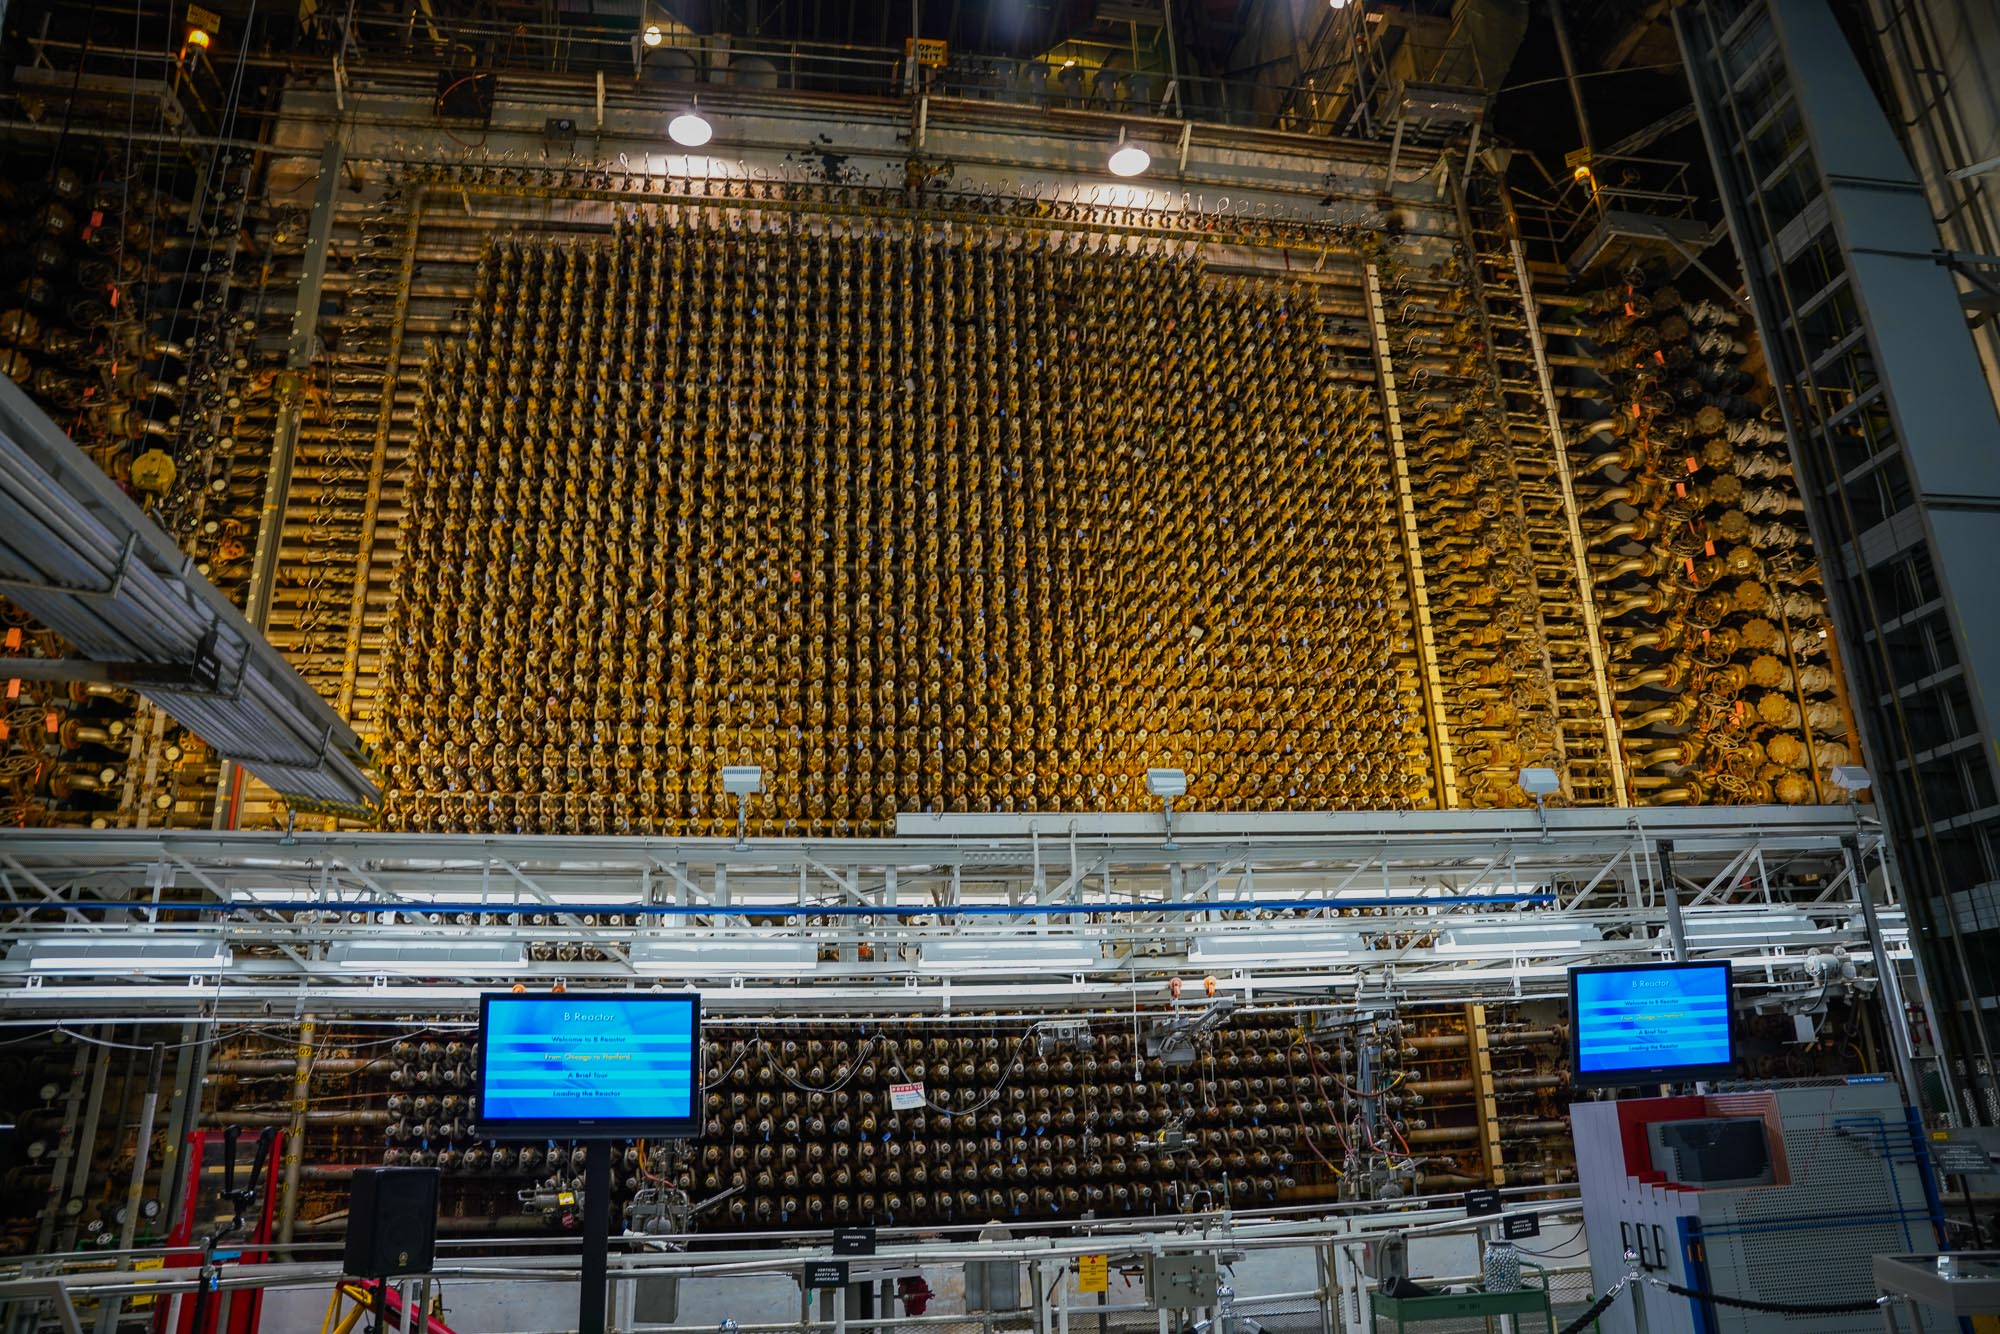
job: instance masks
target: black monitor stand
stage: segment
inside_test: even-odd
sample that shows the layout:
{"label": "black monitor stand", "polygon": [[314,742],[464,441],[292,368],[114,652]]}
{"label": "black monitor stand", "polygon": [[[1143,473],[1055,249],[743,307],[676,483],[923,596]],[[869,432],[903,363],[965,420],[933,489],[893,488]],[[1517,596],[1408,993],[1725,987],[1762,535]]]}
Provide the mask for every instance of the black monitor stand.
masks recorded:
{"label": "black monitor stand", "polygon": [[607,1334],[608,1253],[611,1177],[611,1145],[607,1139],[594,1139],[587,1142],[585,1167],[581,1286],[579,1300],[579,1334]]}

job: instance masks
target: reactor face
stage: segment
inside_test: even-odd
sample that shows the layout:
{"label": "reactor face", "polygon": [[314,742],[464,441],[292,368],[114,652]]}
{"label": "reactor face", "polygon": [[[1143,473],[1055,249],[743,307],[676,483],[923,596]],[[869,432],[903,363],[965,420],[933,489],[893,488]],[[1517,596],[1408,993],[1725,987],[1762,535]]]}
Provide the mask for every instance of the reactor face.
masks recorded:
{"label": "reactor face", "polygon": [[992,227],[790,225],[773,218],[724,227],[676,209],[621,227],[610,240],[504,240],[483,262],[469,336],[440,343],[426,371],[377,728],[387,757],[387,822],[394,828],[705,834],[734,830],[735,805],[715,779],[724,764],[760,764],[767,788],[751,805],[757,831],[814,835],[887,833],[898,811],[1147,810],[1146,769],[1184,768],[1192,806],[1225,810],[1408,808],[1435,801],[1386,452],[1374,395],[1331,374],[1326,322],[1303,283],[1212,275],[1195,246]]}

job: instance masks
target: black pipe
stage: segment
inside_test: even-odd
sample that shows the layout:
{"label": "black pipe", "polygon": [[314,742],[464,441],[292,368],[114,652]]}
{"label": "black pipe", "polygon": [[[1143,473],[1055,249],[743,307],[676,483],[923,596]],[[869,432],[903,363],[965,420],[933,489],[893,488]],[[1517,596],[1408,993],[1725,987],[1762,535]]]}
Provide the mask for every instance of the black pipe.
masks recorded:
{"label": "black pipe", "polygon": [[587,1145],[581,1289],[579,1297],[579,1334],[606,1334],[609,1206],[610,1202],[610,1142],[599,1138]]}

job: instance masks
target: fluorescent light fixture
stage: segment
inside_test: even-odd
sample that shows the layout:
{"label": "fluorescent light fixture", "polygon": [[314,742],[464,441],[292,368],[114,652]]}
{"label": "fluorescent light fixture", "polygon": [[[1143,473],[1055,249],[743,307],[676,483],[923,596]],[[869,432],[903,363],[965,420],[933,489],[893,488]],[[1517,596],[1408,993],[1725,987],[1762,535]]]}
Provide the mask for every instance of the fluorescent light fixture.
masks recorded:
{"label": "fluorescent light fixture", "polygon": [[1187,779],[1184,771],[1179,769],[1153,768],[1146,771],[1146,787],[1154,797],[1171,798],[1186,795]]}
{"label": "fluorescent light fixture", "polygon": [[919,972],[931,973],[1071,973],[1095,969],[1101,962],[1101,956],[1095,946],[1085,942],[1047,937],[994,937],[927,941],[920,946]]}
{"label": "fluorescent light fixture", "polygon": [[691,109],[674,117],[669,123],[668,130],[669,137],[677,144],[689,148],[699,148],[709,143],[713,134],[713,128],[709,121],[695,109]]}
{"label": "fluorescent light fixture", "polygon": [[1562,949],[1602,940],[1602,929],[1593,924],[1552,920],[1465,925],[1450,927],[1439,932],[1435,949],[1440,952],[1536,951],[1540,949]]}
{"label": "fluorescent light fixture", "polygon": [[1688,911],[1683,914],[1683,929],[1690,944],[1706,945],[1723,943],[1780,941],[1823,937],[1827,932],[1814,919],[1802,913],[1775,912],[1762,908],[1755,910]]}
{"label": "fluorescent light fixture", "polygon": [[1234,967],[1255,964],[1287,964],[1304,966],[1355,958],[1369,952],[1359,932],[1316,932],[1288,931],[1257,933],[1215,933],[1197,936],[1188,949],[1188,960],[1192,965]]}
{"label": "fluorescent light fixture", "polygon": [[1554,769],[1545,767],[1529,767],[1521,770],[1518,777],[1518,783],[1522,790],[1529,795],[1539,797],[1555,794],[1560,791],[1560,778]]}
{"label": "fluorescent light fixture", "polygon": [[328,947],[328,961],[344,969],[373,973],[435,976],[517,971],[526,965],[525,946],[517,940],[427,941],[360,941],[338,942]]}
{"label": "fluorescent light fixture", "polygon": [[16,945],[7,957],[14,962],[24,962],[32,973],[97,974],[124,972],[175,974],[207,974],[222,971],[233,963],[233,953],[222,940],[211,938],[153,938],[127,934],[68,939],[45,939]]}
{"label": "fluorescent light fixture", "polygon": [[1849,793],[1856,793],[1872,787],[1872,776],[1864,766],[1856,765],[1838,765],[1831,768],[1830,779],[1833,785]]}
{"label": "fluorescent light fixture", "polygon": [[1110,155],[1107,164],[1108,168],[1113,175],[1126,178],[1135,177],[1145,172],[1150,165],[1151,158],[1147,150],[1136,143],[1127,142],[1121,128],[1119,143]]}
{"label": "fluorescent light fixture", "polygon": [[791,976],[812,972],[817,962],[817,945],[807,939],[721,939],[706,935],[677,935],[672,937],[635,939],[629,959],[635,972],[650,975],[693,976],[725,976],[748,975]]}

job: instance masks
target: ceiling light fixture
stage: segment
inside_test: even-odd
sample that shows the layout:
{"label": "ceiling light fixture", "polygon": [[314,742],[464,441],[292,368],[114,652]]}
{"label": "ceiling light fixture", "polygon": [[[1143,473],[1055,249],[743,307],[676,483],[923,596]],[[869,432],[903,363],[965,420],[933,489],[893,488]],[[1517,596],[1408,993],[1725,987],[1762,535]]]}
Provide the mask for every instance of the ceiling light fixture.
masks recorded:
{"label": "ceiling light fixture", "polygon": [[1125,178],[1135,177],[1145,172],[1150,165],[1151,158],[1147,150],[1135,143],[1127,142],[1124,132],[1121,128],[1118,145],[1110,155],[1107,165],[1112,174]]}
{"label": "ceiling light fixture", "polygon": [[665,34],[657,23],[645,25],[642,36],[645,45],[649,47],[657,47],[661,45]]}
{"label": "ceiling light fixture", "polygon": [[1099,951],[1093,943],[1043,936],[1010,939],[982,936],[926,941],[921,945],[917,971],[926,974],[1074,974],[1090,971],[1103,963]]}
{"label": "ceiling light fixture", "polygon": [[105,934],[69,939],[48,939],[18,943],[7,956],[10,963],[24,964],[33,973],[89,974],[138,973],[161,975],[208,975],[226,970],[233,963],[233,952],[218,938],[159,939],[151,934]]}
{"label": "ceiling light fixture", "polygon": [[397,974],[440,977],[509,974],[527,965],[525,945],[517,940],[498,940],[410,941],[385,940],[336,942],[329,946],[326,961],[343,969],[379,974]]}
{"label": "ceiling light fixture", "polygon": [[817,962],[817,946],[810,940],[723,938],[705,934],[676,935],[634,940],[629,957],[633,970],[643,975],[695,977],[764,976],[798,977],[813,972]]}
{"label": "ceiling light fixture", "polygon": [[698,107],[692,107],[687,111],[679,114],[670,121],[668,128],[669,137],[677,144],[689,148],[699,148],[709,144],[713,134],[713,128],[709,121],[699,113]]}

